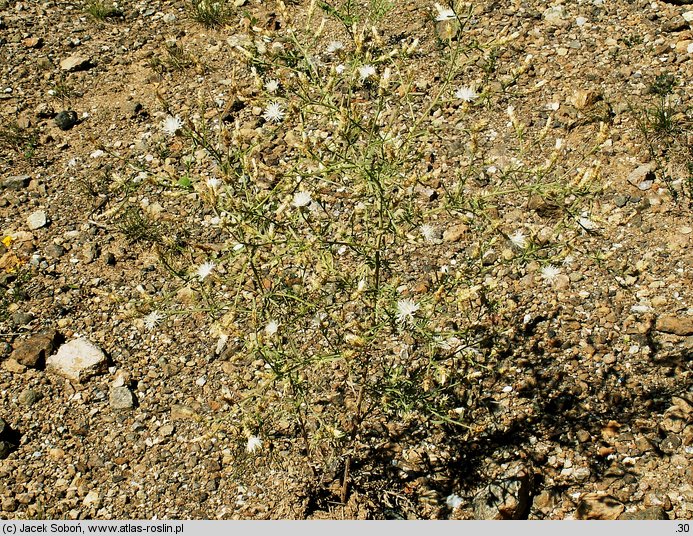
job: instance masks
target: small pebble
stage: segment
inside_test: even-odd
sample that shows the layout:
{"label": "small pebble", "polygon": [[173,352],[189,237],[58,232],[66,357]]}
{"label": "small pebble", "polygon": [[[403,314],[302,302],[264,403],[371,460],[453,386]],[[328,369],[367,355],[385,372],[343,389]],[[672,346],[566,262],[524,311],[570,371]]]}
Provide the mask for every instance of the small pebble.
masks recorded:
{"label": "small pebble", "polygon": [[70,110],[68,111],[62,111],[57,114],[54,119],[56,126],[63,131],[67,131],[71,129],[77,122],[78,118],[76,112]]}

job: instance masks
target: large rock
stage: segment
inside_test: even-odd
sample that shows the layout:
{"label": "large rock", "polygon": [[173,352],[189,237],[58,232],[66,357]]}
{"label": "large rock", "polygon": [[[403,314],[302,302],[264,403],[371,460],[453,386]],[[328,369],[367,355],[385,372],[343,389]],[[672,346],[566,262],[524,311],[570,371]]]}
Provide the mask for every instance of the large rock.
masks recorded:
{"label": "large rock", "polygon": [[0,418],[0,460],[5,459],[9,455],[11,451],[17,448],[16,434],[2,418]]}
{"label": "large rock", "polygon": [[0,182],[0,188],[4,189],[19,190],[24,188],[28,186],[30,182],[31,178],[29,175],[19,175],[7,177]]}
{"label": "large rock", "polygon": [[127,386],[118,386],[111,389],[109,397],[109,404],[114,409],[121,410],[132,409],[135,404],[135,399],[133,394]]}
{"label": "large rock", "polygon": [[27,219],[27,224],[30,230],[35,230],[45,226],[48,222],[46,212],[42,210],[39,210],[32,213]]}
{"label": "large rock", "polygon": [[48,356],[53,353],[58,337],[56,330],[48,330],[40,332],[28,339],[17,344],[14,349],[10,357],[22,365],[33,368],[38,368],[42,366]]}
{"label": "large rock", "polygon": [[86,70],[91,67],[91,63],[89,58],[77,55],[73,55],[60,61],[60,66],[61,70],[69,72],[73,72],[82,70]]}
{"label": "large rock", "polygon": [[669,520],[669,517],[663,508],[659,506],[653,506],[645,509],[629,513],[622,514],[619,518],[621,520]]}
{"label": "large rock", "polygon": [[101,349],[85,338],[76,339],[64,344],[60,347],[55,355],[49,357],[46,362],[46,369],[74,381],[81,382],[92,376],[105,372],[107,368],[107,358]]}
{"label": "large rock", "polygon": [[474,497],[473,504],[475,518],[481,520],[520,519],[526,519],[531,505],[530,498],[533,479],[529,470],[523,466],[518,465],[506,473],[507,478],[490,484],[483,489]]}
{"label": "large rock", "polygon": [[671,315],[664,316],[661,316],[656,320],[655,329],[661,332],[673,334],[681,336],[693,335],[693,317],[685,316],[681,316],[679,317]]}
{"label": "large rock", "polygon": [[600,495],[596,493],[591,493],[584,496],[578,506],[575,517],[578,519],[591,520],[613,520],[618,519],[625,509],[624,505],[615,498],[609,495]]}
{"label": "large rock", "polygon": [[632,171],[627,178],[628,182],[640,190],[647,190],[651,188],[656,178],[654,170],[656,166],[653,162],[651,162],[639,166],[639,167]]}

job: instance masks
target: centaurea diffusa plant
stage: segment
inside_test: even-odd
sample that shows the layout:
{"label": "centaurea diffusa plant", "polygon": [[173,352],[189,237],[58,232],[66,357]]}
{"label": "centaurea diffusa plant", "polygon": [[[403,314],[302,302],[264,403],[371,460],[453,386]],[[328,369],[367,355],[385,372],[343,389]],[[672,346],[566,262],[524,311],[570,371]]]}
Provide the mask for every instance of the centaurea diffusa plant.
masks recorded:
{"label": "centaurea diffusa plant", "polygon": [[[443,350],[431,343],[443,321],[436,318],[436,299],[425,285],[414,296],[400,276],[410,268],[408,235],[420,221],[432,221],[410,193],[422,174],[422,151],[438,127],[429,119],[453,91],[451,83],[460,68],[462,43],[443,63],[442,85],[427,96],[414,90],[417,74],[409,64],[416,43],[386,44],[375,25],[382,15],[371,12],[346,32],[352,43],[317,46],[319,28],[312,34],[290,27],[280,48],[239,45],[234,47],[256,81],[255,115],[263,117],[258,130],[244,129],[236,122],[214,126],[202,119],[186,122],[185,134],[193,147],[192,154],[209,154],[208,173],[220,182],[206,183],[196,190],[215,194],[201,196],[227,240],[215,257],[194,269],[192,285],[219,313],[215,326],[228,341],[238,341],[237,358],[247,364],[248,390],[233,409],[241,419],[257,413],[266,444],[279,422],[288,419],[296,428],[310,457],[328,445],[343,464],[341,499],[346,500],[353,458],[364,418],[375,415],[394,418],[418,410],[440,422],[459,425],[452,410],[458,405],[448,365],[433,364]],[[282,153],[267,165],[271,148],[257,131],[283,139]],[[419,229],[429,248],[441,242],[442,231],[426,223]],[[337,387],[347,401],[318,410],[318,405]],[[402,337],[412,338],[411,348],[403,347]],[[253,443],[252,451],[260,455],[266,450]]]}

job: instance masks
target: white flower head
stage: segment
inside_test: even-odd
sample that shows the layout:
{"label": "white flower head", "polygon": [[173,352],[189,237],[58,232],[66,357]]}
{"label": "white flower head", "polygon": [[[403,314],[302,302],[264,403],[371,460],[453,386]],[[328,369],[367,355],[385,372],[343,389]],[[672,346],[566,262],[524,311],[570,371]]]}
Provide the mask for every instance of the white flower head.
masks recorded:
{"label": "white flower head", "polygon": [[179,116],[168,116],[163,122],[161,126],[162,129],[165,134],[171,136],[175,135],[182,127],[182,121]]}
{"label": "white flower head", "polygon": [[265,109],[263,116],[266,121],[278,123],[282,121],[285,115],[285,113],[281,105],[277,102],[271,102]]}
{"label": "white flower head", "polygon": [[208,261],[198,267],[196,273],[197,277],[202,281],[211,273],[216,266],[214,262]]}
{"label": "white flower head", "polygon": [[524,249],[528,246],[527,240],[524,234],[521,230],[517,230],[516,232],[509,236],[509,238],[512,244],[519,249]]}
{"label": "white flower head", "polygon": [[369,78],[376,75],[376,70],[374,66],[369,64],[365,64],[358,68],[359,75],[363,83]]}
{"label": "white flower head", "polygon": [[279,326],[278,322],[275,320],[270,320],[266,326],[265,328],[265,332],[267,336],[272,337],[278,332]]}
{"label": "white flower head", "polygon": [[305,191],[300,191],[295,193],[293,200],[293,205],[297,208],[303,208],[308,206],[311,204],[312,200],[310,193]]}
{"label": "white flower head", "polygon": [[397,301],[397,319],[399,323],[403,324],[413,320],[414,314],[418,311],[420,307],[417,303],[410,299],[405,299]]}
{"label": "white flower head", "polygon": [[219,179],[215,177],[214,177],[207,179],[206,183],[209,188],[213,191],[216,191],[219,186],[221,183]]}
{"label": "white flower head", "polygon": [[247,452],[252,454],[258,450],[262,447],[262,440],[257,436],[252,435],[248,437],[246,448]]}
{"label": "white flower head", "polygon": [[269,92],[270,93],[276,93],[278,90],[280,85],[278,80],[274,79],[269,79],[265,84],[265,90]]}
{"label": "white flower head", "polygon": [[152,330],[158,326],[163,317],[158,311],[151,311],[148,315],[144,317],[144,327],[148,330]]}
{"label": "white flower head", "polygon": [[328,44],[326,51],[329,54],[334,54],[344,48],[344,44],[340,41],[333,41]]}
{"label": "white flower head", "polygon": [[345,66],[342,64],[340,64],[335,67],[335,72],[339,75],[341,75],[345,70]]}
{"label": "white flower head", "polygon": [[466,102],[471,102],[475,100],[478,96],[475,90],[470,87],[464,86],[460,88],[455,92],[455,97],[462,100]]}
{"label": "white flower head", "polygon": [[541,275],[547,284],[552,284],[560,273],[560,268],[557,267],[551,264],[544,266],[541,270]]}
{"label": "white flower head", "polygon": [[438,238],[438,232],[437,228],[431,225],[427,224],[422,224],[419,229],[422,235],[427,242],[435,242]]}
{"label": "white flower head", "polygon": [[444,7],[437,3],[435,3],[434,6],[438,13],[435,20],[438,21],[444,21],[449,20],[457,18],[456,17],[454,10],[449,8]]}

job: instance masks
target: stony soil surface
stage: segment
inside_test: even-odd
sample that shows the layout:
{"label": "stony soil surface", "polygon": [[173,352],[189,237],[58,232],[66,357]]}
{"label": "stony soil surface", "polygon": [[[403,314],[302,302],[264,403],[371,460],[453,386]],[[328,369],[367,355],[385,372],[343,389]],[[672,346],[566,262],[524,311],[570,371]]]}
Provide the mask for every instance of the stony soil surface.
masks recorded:
{"label": "stony soil surface", "polygon": [[[434,293],[448,271],[463,267],[479,284],[454,297],[480,313],[477,318],[450,317],[450,322],[493,335],[492,351],[482,345],[470,367],[458,417],[466,426],[442,425],[415,413],[367,415],[347,451],[328,442],[308,447],[290,416],[279,416],[259,427],[260,448],[248,453],[248,427],[233,411],[259,364],[219,347],[206,313],[188,304],[163,265],[155,239],[135,235],[124,213],[133,207],[187,244],[191,266],[226,248],[227,240],[196,189],[166,186],[186,173],[180,136],[161,149],[161,124],[168,114],[210,118],[234,112],[247,137],[263,142],[260,165],[278,169],[289,160],[298,129],[263,138],[262,105],[248,66],[236,52],[256,25],[269,42],[284,37],[285,13],[301,21],[310,3],[239,2],[226,25],[209,29],[192,20],[184,0],[120,1],[120,15],[97,21],[77,2],[0,0],[0,272],[0,515],[4,518],[197,518],[676,519],[693,517],[693,283],[689,132],[693,65],[693,7],[683,2],[607,0],[541,2],[502,0],[476,2],[462,39],[488,45],[452,85],[473,85],[486,99],[467,108],[451,97],[431,113],[439,134],[427,141],[421,165],[426,178],[410,189],[416,204],[434,211],[437,236],[423,243],[414,227],[402,253],[400,293],[418,298]],[[437,59],[446,29],[427,2],[399,1],[381,26],[385,42],[420,42],[413,57],[418,98],[423,99],[441,82]],[[638,123],[644,109],[658,105],[654,82],[676,80],[667,98],[683,131],[656,139],[651,151]],[[556,149],[555,189],[500,189],[502,170],[541,161]],[[465,198],[482,200],[461,210],[440,210],[472,155],[481,163],[465,185]],[[163,296],[181,298],[159,325],[150,330],[143,320]],[[549,134],[521,152],[514,126]],[[520,259],[518,229],[545,256]],[[337,393],[321,403],[326,415],[352,394]],[[347,39],[329,24],[316,55],[334,38]],[[341,493],[346,460],[351,464],[348,494]],[[69,362],[75,346],[89,364]],[[486,309],[485,296],[492,296],[497,309]]]}

